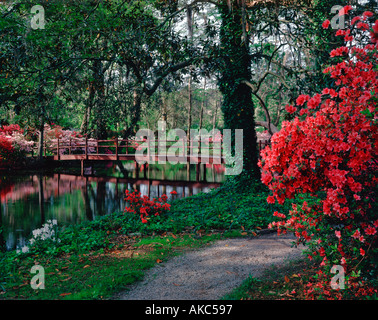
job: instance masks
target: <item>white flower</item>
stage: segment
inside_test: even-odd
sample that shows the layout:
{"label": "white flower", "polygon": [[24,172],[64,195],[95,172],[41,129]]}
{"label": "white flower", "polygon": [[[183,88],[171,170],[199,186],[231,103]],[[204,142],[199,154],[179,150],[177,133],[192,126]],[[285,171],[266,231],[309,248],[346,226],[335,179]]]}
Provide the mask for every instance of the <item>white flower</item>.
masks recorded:
{"label": "white flower", "polygon": [[41,234],[41,230],[40,229],[37,229],[33,230],[32,234],[33,232],[33,237],[35,238]]}
{"label": "white flower", "polygon": [[21,249],[22,252],[25,253],[29,252],[29,247],[25,246],[24,245]]}
{"label": "white flower", "polygon": [[58,220],[54,219],[52,220],[48,220],[41,228],[33,230],[32,232],[33,236],[30,240],[30,244],[34,243],[36,239],[37,240],[42,240],[51,239],[55,242],[57,240],[56,233],[54,229],[54,225],[57,225],[57,221]]}

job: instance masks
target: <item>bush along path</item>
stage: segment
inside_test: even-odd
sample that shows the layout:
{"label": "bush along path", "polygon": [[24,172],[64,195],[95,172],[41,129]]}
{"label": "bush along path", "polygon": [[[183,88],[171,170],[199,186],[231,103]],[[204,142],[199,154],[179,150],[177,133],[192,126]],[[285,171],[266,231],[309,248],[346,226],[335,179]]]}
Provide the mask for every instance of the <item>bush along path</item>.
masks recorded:
{"label": "bush along path", "polygon": [[[378,180],[377,151],[378,128],[377,124],[378,90],[378,18],[376,12],[365,11],[361,16],[352,17],[350,29],[336,30],[336,36],[344,38],[344,45],[330,52],[330,56],[334,59],[334,63],[323,71],[334,83],[333,87],[324,89],[312,97],[302,94],[296,100],[296,106],[287,106],[286,110],[295,116],[294,120],[282,122],[282,129],[271,138],[271,146],[264,149],[261,154],[262,182],[268,186],[272,193],[267,200],[270,204],[282,204],[303,194],[307,194],[309,198],[305,201],[293,203],[289,213],[278,210],[274,215],[281,220],[271,224],[283,232],[290,230],[296,235],[298,243],[308,243],[308,257],[318,264],[318,271],[306,288],[306,299],[327,298],[331,299],[376,298],[378,293],[378,250],[377,245],[378,233],[377,184]],[[349,290],[340,290],[336,293],[329,289],[328,285],[336,267],[345,274],[345,286]],[[348,5],[342,9],[345,15],[354,10]],[[327,19],[322,27],[328,30],[330,23]],[[365,37],[367,41],[361,41]]]}

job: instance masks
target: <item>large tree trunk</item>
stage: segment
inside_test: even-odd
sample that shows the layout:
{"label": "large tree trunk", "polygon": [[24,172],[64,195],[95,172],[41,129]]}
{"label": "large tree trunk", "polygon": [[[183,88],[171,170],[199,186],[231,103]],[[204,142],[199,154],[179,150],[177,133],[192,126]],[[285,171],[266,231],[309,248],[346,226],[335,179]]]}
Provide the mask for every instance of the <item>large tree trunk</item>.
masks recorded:
{"label": "large tree trunk", "polygon": [[212,123],[213,127],[213,131],[214,131],[216,127],[216,123],[218,108],[218,101],[216,101],[216,102],[213,118],[213,125]]}
{"label": "large tree trunk", "polygon": [[94,108],[96,112],[95,113],[95,124],[96,126],[95,135],[97,139],[107,139],[106,123],[105,104],[105,88],[104,71],[103,64],[101,60],[95,60],[93,65],[94,85],[94,90],[97,95]]}
{"label": "large tree trunk", "polygon": [[83,119],[80,130],[82,134],[88,134],[89,121],[90,121],[93,106],[95,90],[94,89],[93,83],[94,82],[90,81],[89,86],[89,95],[87,101]]}
{"label": "large tree trunk", "polygon": [[[223,95],[223,100],[222,109],[224,116],[224,128],[232,129],[232,141],[234,141],[235,133],[235,129],[243,129],[243,172],[260,181],[261,174],[257,164],[258,160],[257,140],[255,128],[254,111],[251,88],[246,85],[243,81],[250,81],[251,77],[251,58],[249,50],[249,46],[244,43],[249,41],[247,34],[243,33],[242,19],[242,6],[236,1],[232,1],[232,9],[228,8],[230,4],[225,3],[219,6],[222,22],[220,32],[220,39],[221,43],[223,64],[219,81],[219,88]],[[234,146],[231,150],[234,152]]]}
{"label": "large tree trunk", "polygon": [[192,90],[191,85],[192,81],[192,77],[193,76],[189,75],[188,88],[188,106],[187,125],[187,138],[189,142],[190,140],[190,131],[192,124]]}
{"label": "large tree trunk", "polygon": [[44,118],[42,115],[40,118],[40,124],[39,133],[40,131],[38,146],[38,150],[39,160],[42,161],[43,161],[44,151]]}
{"label": "large tree trunk", "polygon": [[40,80],[40,82],[38,90],[38,100],[41,107],[39,118],[39,133],[40,131],[38,149],[38,150],[39,159],[42,163],[44,159],[44,136],[45,116],[45,104],[46,102],[45,97],[43,93],[43,90],[45,82],[44,80]]}

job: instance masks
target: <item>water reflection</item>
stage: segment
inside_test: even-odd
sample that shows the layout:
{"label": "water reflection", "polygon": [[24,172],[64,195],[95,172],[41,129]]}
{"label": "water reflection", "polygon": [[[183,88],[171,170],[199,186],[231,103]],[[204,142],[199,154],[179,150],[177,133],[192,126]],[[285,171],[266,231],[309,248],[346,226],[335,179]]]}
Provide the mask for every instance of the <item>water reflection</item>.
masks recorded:
{"label": "water reflection", "polygon": [[75,224],[117,211],[123,211],[125,206],[124,195],[126,189],[140,191],[143,195],[147,195],[151,198],[156,198],[164,194],[170,195],[171,191],[175,190],[178,194],[173,197],[183,197],[193,195],[202,191],[206,192],[219,186],[223,178],[223,175],[213,171],[206,173],[212,182],[198,182],[181,180],[183,170],[186,175],[186,169],[166,172],[145,168],[139,173],[129,174],[130,178],[109,176],[79,176],[64,174],[19,176],[1,181],[0,190],[1,203],[0,208],[0,226],[2,230],[0,234],[0,250],[9,250],[22,247],[30,237],[32,231],[42,226],[46,221],[56,219],[59,225]]}

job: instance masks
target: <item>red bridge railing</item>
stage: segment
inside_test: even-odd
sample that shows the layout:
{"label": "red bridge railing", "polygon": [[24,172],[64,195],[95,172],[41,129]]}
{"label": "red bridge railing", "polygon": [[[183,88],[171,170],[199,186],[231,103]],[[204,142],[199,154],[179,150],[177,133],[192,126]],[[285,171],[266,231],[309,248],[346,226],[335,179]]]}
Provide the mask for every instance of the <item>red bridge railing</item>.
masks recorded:
{"label": "red bridge railing", "polygon": [[[147,149],[147,155],[153,154],[158,155],[162,148],[165,148],[166,152],[173,146],[181,151],[186,149],[188,154],[196,154],[201,155],[201,151],[205,151],[207,155],[216,157],[216,156],[220,157],[222,149],[222,141],[207,141],[189,140],[183,139],[182,141],[178,140],[150,140],[118,139],[103,140],[83,138],[72,138],[68,139],[54,139],[44,143],[44,156],[53,155],[53,156],[74,155],[83,155],[87,156],[104,155],[114,155],[118,157],[120,155],[135,155],[136,150],[140,148]],[[258,147],[259,151],[270,145],[270,141],[258,141]]]}

